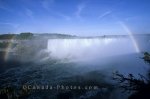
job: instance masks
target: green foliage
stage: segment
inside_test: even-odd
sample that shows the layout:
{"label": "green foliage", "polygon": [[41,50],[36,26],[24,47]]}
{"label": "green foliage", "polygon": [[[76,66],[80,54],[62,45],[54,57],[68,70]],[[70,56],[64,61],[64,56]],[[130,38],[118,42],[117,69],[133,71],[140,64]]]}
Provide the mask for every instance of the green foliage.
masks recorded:
{"label": "green foliage", "polygon": [[146,53],[145,51],[144,56],[142,59],[144,59],[144,61],[150,64],[150,55],[147,51]]}
{"label": "green foliage", "polygon": [[21,33],[19,36],[18,34],[18,38],[23,39],[31,39],[33,36],[33,34],[29,32],[25,32],[27,33]]}
{"label": "green foliage", "polygon": [[0,35],[0,40],[4,40],[15,39],[29,39],[33,38],[34,34],[29,32],[24,32],[26,33],[14,34],[6,34]]}
{"label": "green foliage", "polygon": [[9,42],[2,42],[4,43],[0,43],[0,48],[7,48],[9,44]]}
{"label": "green foliage", "polygon": [[0,48],[7,48],[9,45],[11,43],[11,48],[12,48],[16,47],[17,43],[8,42],[2,42],[4,43],[0,43]]}
{"label": "green foliage", "polygon": [[0,39],[2,40],[7,39],[11,39],[15,37],[17,35],[15,34],[2,34],[4,35],[0,35]]}

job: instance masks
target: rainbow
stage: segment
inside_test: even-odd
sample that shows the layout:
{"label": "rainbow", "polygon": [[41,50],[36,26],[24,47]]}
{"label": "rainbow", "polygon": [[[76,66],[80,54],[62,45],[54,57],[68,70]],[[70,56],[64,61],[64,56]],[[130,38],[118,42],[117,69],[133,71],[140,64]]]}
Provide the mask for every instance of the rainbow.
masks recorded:
{"label": "rainbow", "polygon": [[140,51],[138,44],[135,38],[136,37],[134,37],[132,32],[126,24],[121,21],[119,21],[119,23],[128,34],[130,38],[131,39],[135,49],[136,53],[139,53]]}
{"label": "rainbow", "polygon": [[112,17],[116,20],[117,20],[119,24],[127,33],[132,41],[133,45],[135,49],[136,54],[137,53],[140,53],[140,49],[138,45],[138,43],[135,38],[133,34],[134,34],[130,29],[124,22],[119,20],[119,19],[116,15],[112,14]]}
{"label": "rainbow", "polygon": [[[136,40],[132,32],[129,28],[124,22],[120,21],[119,22],[120,26],[124,28],[123,29],[127,32],[129,36],[132,41],[133,45],[135,49],[136,54],[137,53],[140,53],[140,49]],[[4,61],[8,60],[9,56],[9,53],[12,47],[12,43],[14,39],[14,38],[13,36],[9,42],[8,46],[5,50],[4,60],[6,60]]]}
{"label": "rainbow", "polygon": [[10,52],[12,47],[12,43],[14,39],[14,37],[13,37],[8,41],[9,43],[6,49],[5,48],[4,60],[7,61],[9,57],[9,52]]}

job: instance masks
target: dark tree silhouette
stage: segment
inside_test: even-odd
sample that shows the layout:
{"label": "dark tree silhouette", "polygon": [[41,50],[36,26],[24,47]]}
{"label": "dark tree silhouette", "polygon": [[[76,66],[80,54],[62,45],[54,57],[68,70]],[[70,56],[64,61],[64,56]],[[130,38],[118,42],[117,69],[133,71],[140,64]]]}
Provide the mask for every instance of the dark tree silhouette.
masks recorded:
{"label": "dark tree silhouette", "polygon": [[[124,89],[124,91],[132,92],[132,93],[129,97],[129,99],[150,99],[150,70],[148,70],[148,75],[146,77],[140,74],[139,73],[139,78],[137,78],[132,74],[128,74],[128,76],[126,76],[118,72],[118,71],[114,73],[113,79],[119,82],[119,86]],[[147,51],[146,53],[145,51],[144,56],[142,59],[147,63],[150,65],[150,55]]]}

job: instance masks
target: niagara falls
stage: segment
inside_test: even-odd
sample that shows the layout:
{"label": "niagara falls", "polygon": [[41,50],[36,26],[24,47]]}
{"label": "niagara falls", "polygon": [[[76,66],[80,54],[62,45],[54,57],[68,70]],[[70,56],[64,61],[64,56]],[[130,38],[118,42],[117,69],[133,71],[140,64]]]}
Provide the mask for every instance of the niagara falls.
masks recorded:
{"label": "niagara falls", "polygon": [[[113,89],[113,84],[115,84],[113,80],[111,79],[112,75],[115,71],[119,71],[125,74],[131,73],[138,77],[138,74],[147,75],[145,74],[147,66],[140,58],[143,52],[148,51],[150,47],[149,44],[149,35],[135,35],[134,37],[140,51],[141,52],[137,52],[137,48],[135,46],[133,41],[129,35],[112,35],[92,37],[84,37],[67,35],[59,34],[46,34],[44,35],[36,35],[36,37],[29,36],[30,39],[24,40],[19,36],[13,37],[13,40],[1,41],[2,42],[8,42],[7,50],[2,54],[1,59],[3,58],[3,62],[1,62],[2,67],[1,70],[1,76],[2,82],[0,82],[1,86],[7,86],[9,83],[12,86],[20,88],[23,87],[22,91],[23,90],[29,90],[33,91],[38,88],[48,88],[46,92],[55,91],[56,94],[51,94],[50,97],[54,97],[58,95],[63,89],[70,88],[76,90],[76,92],[81,92],[80,88],[87,88],[85,94],[78,94],[76,97],[88,96],[86,95],[89,91],[87,89],[90,85],[90,89],[95,88],[99,88],[91,90],[91,92],[102,93],[99,91],[105,88],[107,94],[115,95],[110,98],[117,97],[121,97],[114,94],[117,91],[118,94],[123,95],[118,91],[122,91],[119,89]],[[38,94],[40,98],[43,94]],[[30,96],[31,98],[36,96]],[[92,95],[91,93],[87,95]],[[112,88],[112,91],[109,90]],[[57,92],[58,89],[60,92]],[[46,93],[43,95],[47,95]]]}
{"label": "niagara falls", "polygon": [[0,0],[0,99],[150,99],[150,0]]}
{"label": "niagara falls", "polygon": [[50,57],[51,56],[55,58],[72,58],[81,59],[94,57],[98,58],[99,57],[105,57],[121,55],[127,54],[136,53],[136,49],[135,49],[133,44],[130,38],[125,37],[119,38],[111,38],[107,37],[109,38],[92,38],[71,39],[49,39],[48,42],[47,48],[50,53]]}

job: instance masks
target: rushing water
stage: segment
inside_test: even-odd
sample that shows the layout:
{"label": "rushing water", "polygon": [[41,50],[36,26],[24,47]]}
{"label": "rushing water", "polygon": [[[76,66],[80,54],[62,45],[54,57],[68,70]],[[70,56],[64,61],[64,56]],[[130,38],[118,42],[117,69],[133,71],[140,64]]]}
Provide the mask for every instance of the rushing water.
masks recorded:
{"label": "rushing water", "polygon": [[[103,97],[105,99],[116,99],[120,99],[118,92],[116,96],[114,90],[110,83],[112,83],[110,79],[113,71],[117,71],[118,70],[123,73],[127,74],[128,73],[132,73],[136,74],[144,72],[143,67],[146,65],[139,57],[140,54],[137,54],[134,46],[131,39],[127,37],[113,38],[85,38],[63,39],[49,39],[47,43],[47,47],[43,50],[37,51],[36,55],[33,61],[28,63],[27,59],[32,59],[35,54],[31,55],[30,51],[34,52],[36,48],[32,48],[32,43],[30,47],[28,46],[26,53],[22,54],[22,59],[26,61],[22,63],[18,62],[10,64],[5,64],[6,68],[6,71],[0,74],[0,82],[1,88],[8,86],[12,86],[18,89],[22,88],[22,85],[28,84],[33,85],[37,84],[42,85],[55,85],[59,84],[70,85],[82,85],[80,86],[89,85],[96,85],[100,86],[100,90],[84,90],[86,91],[80,90],[75,91],[61,90],[60,91],[54,90],[48,91],[33,92],[31,96],[30,94],[28,99],[37,98],[57,99],[62,99],[57,97],[61,94],[65,95],[67,93],[72,95],[71,99],[73,98],[78,99],[88,99],[92,97],[99,98]],[[35,42],[39,45],[41,43]],[[14,68],[9,68],[11,66]]]}
{"label": "rushing water", "polygon": [[78,59],[84,59],[88,57],[96,58],[105,57],[121,55],[127,54],[136,53],[134,46],[130,38],[93,38],[89,39],[83,38],[85,39],[49,39],[48,42],[47,48],[50,53],[51,57],[53,57],[61,59],[65,58]]}

